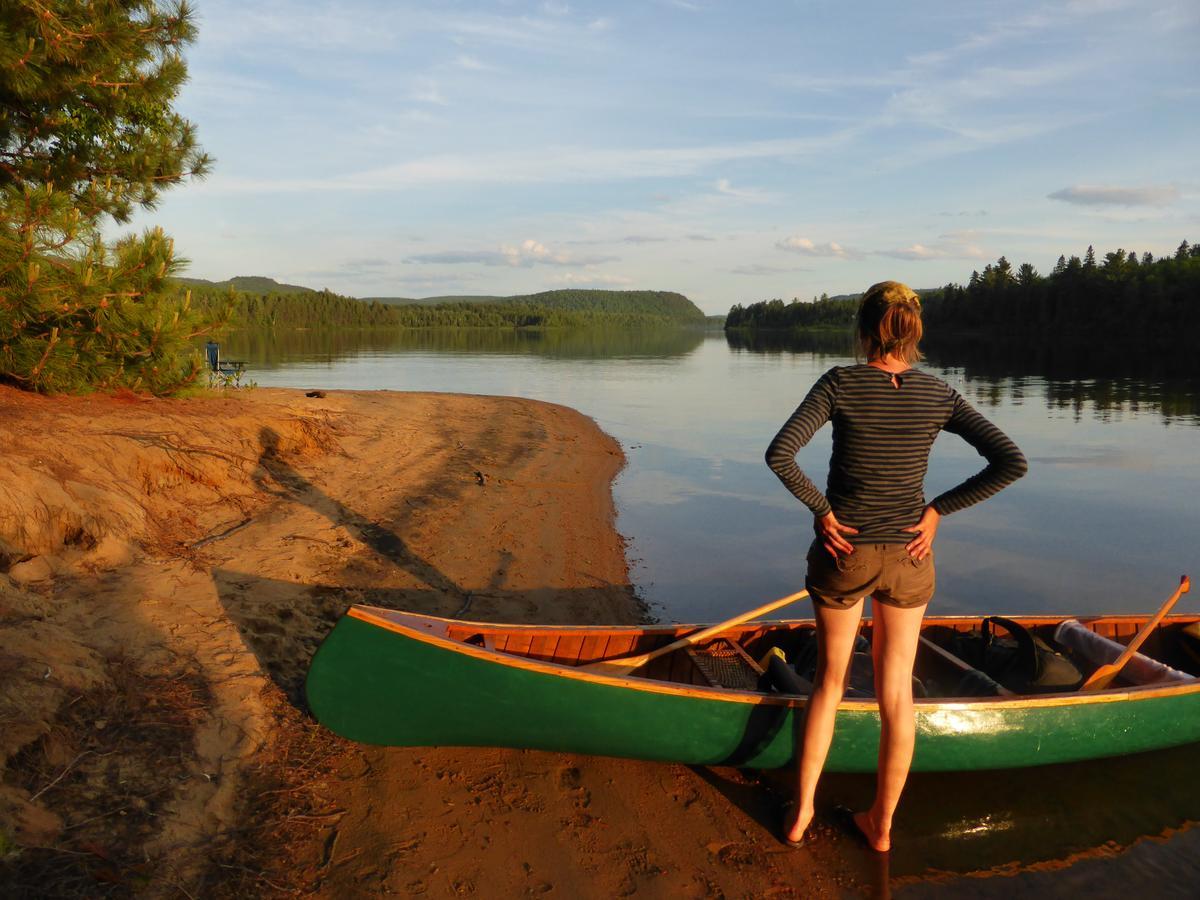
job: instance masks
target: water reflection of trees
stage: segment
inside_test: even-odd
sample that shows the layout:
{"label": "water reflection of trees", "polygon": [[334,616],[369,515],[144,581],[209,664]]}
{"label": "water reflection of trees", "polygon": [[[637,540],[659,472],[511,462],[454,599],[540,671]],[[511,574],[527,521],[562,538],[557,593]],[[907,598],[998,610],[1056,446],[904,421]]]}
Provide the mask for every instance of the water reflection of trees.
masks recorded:
{"label": "water reflection of trees", "polygon": [[[1103,421],[1124,413],[1153,412],[1169,420],[1200,420],[1200,358],[1151,346],[1129,344],[1118,353],[1098,350],[1092,343],[1067,339],[1001,339],[956,335],[929,335],[923,343],[928,365],[949,371],[966,383],[973,403],[995,406],[1005,402],[1020,403],[1041,394],[1049,409],[1072,411],[1077,418],[1090,413]],[[854,349],[851,333],[822,332],[795,334],[777,332],[729,333],[725,336],[731,350],[766,354],[810,353],[819,357],[853,357]]]}
{"label": "water reflection of trees", "polygon": [[785,353],[811,353],[821,357],[827,356],[850,357],[854,356],[854,343],[851,331],[822,330],[809,332],[761,331],[727,331],[725,335],[729,347],[734,350],[775,355]]}
{"label": "water reflection of trees", "polygon": [[566,359],[667,358],[683,356],[693,352],[705,338],[701,328],[627,329],[559,329],[537,330],[496,329],[449,329],[328,329],[292,330],[248,329],[231,332],[222,339],[222,356],[244,360],[253,368],[274,368],[289,362],[329,362],[361,355],[415,352],[463,354],[531,355]]}

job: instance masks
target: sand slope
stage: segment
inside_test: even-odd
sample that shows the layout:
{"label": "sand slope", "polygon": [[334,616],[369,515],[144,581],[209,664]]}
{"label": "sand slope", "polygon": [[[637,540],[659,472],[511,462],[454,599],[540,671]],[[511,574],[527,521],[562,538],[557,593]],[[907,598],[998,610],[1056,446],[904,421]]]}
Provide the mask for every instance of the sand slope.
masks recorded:
{"label": "sand slope", "polygon": [[[517,399],[377,392],[305,397],[301,392],[264,390],[182,401],[38,398],[0,388],[0,410],[9,449],[0,460],[0,814],[1,847],[23,846],[0,873],[18,886],[50,875],[150,895],[251,884],[256,892],[295,889],[330,897],[422,892],[434,896],[621,896],[806,896],[834,888],[841,876],[813,867],[810,852],[783,852],[770,835],[775,803],[761,787],[735,773],[505,750],[377,749],[332,742],[320,775],[302,785],[307,805],[288,820],[311,826],[298,835],[279,824],[279,853],[257,855],[254,869],[211,848],[236,846],[252,812],[264,810],[265,785],[304,754],[281,727],[280,709],[302,720],[302,677],[314,649],[348,604],[358,602],[494,621],[629,623],[642,615],[628,582],[622,541],[614,529],[610,482],[623,463],[619,447],[587,418],[563,407]],[[273,832],[258,821],[257,840]]]}

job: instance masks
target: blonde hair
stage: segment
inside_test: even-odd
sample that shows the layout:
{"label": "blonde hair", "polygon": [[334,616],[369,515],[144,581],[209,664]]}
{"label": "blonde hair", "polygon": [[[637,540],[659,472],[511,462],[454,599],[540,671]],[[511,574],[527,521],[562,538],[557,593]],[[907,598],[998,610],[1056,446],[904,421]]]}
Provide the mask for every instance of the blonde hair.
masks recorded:
{"label": "blonde hair", "polygon": [[917,346],[923,335],[920,298],[911,288],[897,281],[884,281],[871,286],[862,297],[857,315],[857,335],[860,348],[868,360],[881,359],[889,354],[909,364],[924,358]]}

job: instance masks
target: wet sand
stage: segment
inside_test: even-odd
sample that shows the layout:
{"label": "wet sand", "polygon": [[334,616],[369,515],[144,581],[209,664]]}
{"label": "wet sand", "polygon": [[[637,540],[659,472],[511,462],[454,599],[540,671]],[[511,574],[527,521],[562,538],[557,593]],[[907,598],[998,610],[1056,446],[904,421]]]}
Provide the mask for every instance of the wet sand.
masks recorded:
{"label": "wet sand", "polygon": [[848,839],[824,829],[813,847],[790,851],[774,839],[781,787],[740,772],[499,749],[371,749],[335,739],[305,718],[301,682],[311,654],[348,604],[357,602],[488,621],[633,624],[644,616],[628,581],[623,542],[615,530],[610,485],[624,461],[619,446],[589,419],[569,409],[535,401],[453,395],[255,390],[231,396],[169,401],[103,398],[39,398],[0,388],[0,411],[9,440],[0,470],[0,822],[9,859],[0,873],[19,892],[35,885],[69,895],[98,889],[153,895],[311,894],[334,897],[421,893],[433,896],[809,897],[871,891],[872,864]]}

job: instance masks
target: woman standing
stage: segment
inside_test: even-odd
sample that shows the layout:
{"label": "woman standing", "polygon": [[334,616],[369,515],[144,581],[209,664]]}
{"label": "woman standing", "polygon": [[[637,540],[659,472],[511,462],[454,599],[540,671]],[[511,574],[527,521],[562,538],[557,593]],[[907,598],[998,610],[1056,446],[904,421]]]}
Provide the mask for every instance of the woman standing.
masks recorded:
{"label": "woman standing", "polygon": [[[912,675],[923,612],[934,591],[933,541],[941,518],[991,496],[1026,473],[1027,464],[1018,447],[943,381],[910,365],[922,357],[917,346],[923,334],[919,296],[904,284],[888,281],[871,286],[863,297],[858,311],[857,336],[866,364],[831,368],[819,380],[773,440],[765,456],[770,467],[789,490],[813,512],[816,537],[808,553],[806,585],[814,602],[819,652],[813,691],[808,701],[802,748],[797,753],[797,798],[793,816],[785,824],[785,841],[799,844],[813,816],[815,789],[832,740],[837,708],[843,696],[854,643],[867,595],[873,597],[873,662],[881,722],[876,798],[870,809],[853,815],[853,823],[875,851],[890,850],[892,818],[911,765],[915,736]],[[942,430],[961,436],[986,458],[987,467],[926,505],[923,484],[932,443]],[[796,465],[795,455],[827,420],[833,423],[833,447],[825,495]]]}

